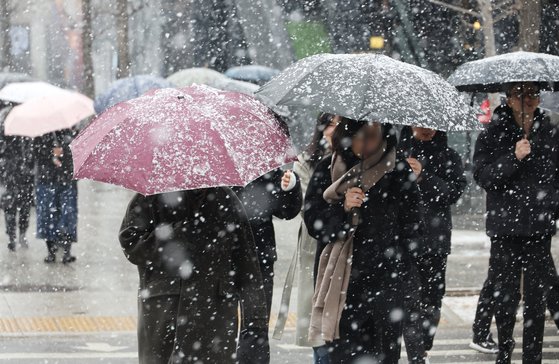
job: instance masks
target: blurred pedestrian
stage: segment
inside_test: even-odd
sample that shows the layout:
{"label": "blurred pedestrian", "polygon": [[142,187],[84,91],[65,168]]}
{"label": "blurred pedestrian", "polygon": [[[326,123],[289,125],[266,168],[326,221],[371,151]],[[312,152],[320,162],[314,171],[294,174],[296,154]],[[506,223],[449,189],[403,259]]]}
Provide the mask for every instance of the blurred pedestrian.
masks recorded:
{"label": "blurred pedestrian", "polygon": [[[409,176],[412,172],[407,163],[396,154],[397,140],[393,126],[342,118],[333,135],[333,156],[331,160],[325,159],[318,164],[312,177],[305,198],[305,223],[311,235],[317,239],[316,283],[310,333],[311,338],[322,337],[330,346],[330,363],[357,363],[367,360],[390,364],[399,361],[404,312],[402,287],[405,270],[402,259],[404,251],[417,249],[421,220],[419,210],[420,197],[415,182],[409,180]],[[328,259],[338,257],[335,263]]]}
{"label": "blurred pedestrian", "polygon": [[[3,162],[3,181],[5,189],[1,198],[1,204],[5,214],[6,232],[9,238],[8,249],[14,252],[18,243],[23,248],[28,248],[28,242],[26,235],[29,225],[30,211],[33,203],[34,195],[34,169],[33,146],[32,139],[23,137],[11,136],[5,136],[1,127],[0,131],[2,134],[0,141],[0,157]],[[12,108],[7,106],[0,111],[0,120],[4,120],[5,116]]]}
{"label": "blurred pedestrian", "polygon": [[138,347],[140,364],[217,363],[236,363],[236,341],[238,334],[238,304],[241,303],[242,325],[259,330],[267,326],[268,317],[265,297],[261,289],[262,281],[251,229],[241,203],[229,188],[213,188],[209,189],[176,192],[150,196],[136,195],[130,203],[123,221],[119,237],[122,248],[128,260],[138,267],[140,283],[138,301]]}
{"label": "blurred pedestrian", "polygon": [[[254,238],[263,279],[268,316],[271,312],[274,278],[274,265],[277,258],[274,226],[272,221],[274,217],[287,220],[295,218],[301,210],[302,202],[301,183],[295,174],[291,171],[283,171],[277,169],[260,177],[243,188],[234,188],[246,211]],[[266,364],[270,359],[268,343],[268,325],[259,332],[253,328],[242,326],[239,341],[239,350],[238,354],[240,362],[245,363]]]}
{"label": "blurred pedestrian", "polygon": [[56,259],[56,253],[59,248],[63,250],[62,262],[65,264],[74,262],[77,258],[71,254],[72,243],[77,242],[78,204],[78,196],[77,183],[73,176],[73,164],[71,152],[69,146],[77,133],[77,129],[65,129],[36,138],[34,142],[36,169],[37,238],[45,240],[48,254],[44,261],[52,264]]}
{"label": "blurred pedestrian", "polygon": [[[313,348],[315,364],[328,364],[328,349],[323,340],[311,342],[308,337],[312,305],[312,298],[314,291],[314,267],[316,251],[316,239],[310,236],[303,221],[299,228],[297,248],[292,259],[284,286],[284,292],[281,303],[281,308],[275,331],[283,332],[289,309],[290,295],[297,266],[299,267],[297,286],[297,320],[295,345]],[[325,159],[330,159],[332,135],[340,119],[338,116],[322,112],[317,119],[315,131],[309,148],[300,155],[294,165],[293,170],[300,179],[303,197],[306,192],[311,177],[318,163]],[[304,217],[304,203],[300,215]]]}
{"label": "blurred pedestrian", "polygon": [[445,293],[445,283],[447,260],[451,250],[451,235],[452,225],[451,206],[457,202],[466,187],[466,180],[460,156],[448,146],[447,136],[445,132],[419,127],[403,127],[401,134],[399,149],[410,165],[416,179],[421,197],[420,209],[425,223],[418,256],[410,257],[410,269],[406,292],[406,320],[404,330],[404,335],[409,363],[425,364],[428,351],[432,349],[434,337],[441,317],[442,300]]}
{"label": "blurred pedestrian", "polygon": [[[549,267],[553,262],[550,252],[550,239],[556,232],[556,223],[559,201],[558,197],[559,175],[559,150],[557,129],[551,125],[548,118],[539,110],[540,92],[536,83],[516,83],[507,90],[506,105],[499,106],[495,111],[493,119],[487,129],[481,133],[476,143],[474,158],[474,178],[487,193],[486,231],[491,240],[491,249],[488,275],[480,296],[479,305],[483,305],[491,295],[495,305],[495,315],[498,333],[498,349],[497,364],[510,363],[515,344],[513,333],[521,293],[520,286],[521,272],[524,278],[524,310],[523,363],[541,364],[545,313],[545,304],[549,281]],[[487,337],[474,337],[474,342],[483,342]]]}

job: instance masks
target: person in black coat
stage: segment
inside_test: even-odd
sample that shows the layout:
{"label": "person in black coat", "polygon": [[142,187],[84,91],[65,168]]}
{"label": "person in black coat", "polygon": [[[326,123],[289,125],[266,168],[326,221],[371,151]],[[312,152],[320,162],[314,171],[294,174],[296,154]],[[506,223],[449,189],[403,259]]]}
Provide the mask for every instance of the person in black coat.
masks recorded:
{"label": "person in black coat", "polygon": [[[5,213],[6,231],[9,239],[8,248],[11,251],[15,251],[18,242],[22,248],[28,248],[28,243],[26,235],[29,225],[30,211],[33,203],[34,193],[34,167],[33,140],[29,138],[14,136],[7,136],[3,135],[3,121],[6,115],[11,110],[11,106],[3,108],[0,112],[0,119],[2,123],[0,130],[2,134],[0,141],[0,158],[2,161],[2,179],[5,186],[5,190],[1,198],[2,207]],[[19,239],[18,236],[18,227],[19,229]]]}
{"label": "person in black coat", "polygon": [[[302,195],[300,182],[294,173],[290,171],[282,172],[279,168],[262,176],[250,183],[246,187],[234,189],[246,210],[254,237],[264,284],[264,290],[269,315],[271,311],[274,276],[274,264],[277,259],[274,225],[272,220],[274,217],[287,220],[295,218],[301,210],[302,204]],[[244,363],[268,363],[270,355],[266,345],[262,346],[268,339],[268,327],[262,332],[257,332],[243,325],[239,341],[239,359]]]}
{"label": "person in black coat", "polygon": [[[361,360],[370,360],[387,364],[399,362],[403,316],[403,280],[406,269],[404,260],[417,252],[421,231],[420,198],[416,183],[408,178],[412,171],[406,161],[394,153],[397,143],[395,132],[391,126],[343,118],[333,135],[333,160],[325,159],[318,164],[312,177],[306,194],[304,220],[310,234],[317,239],[317,263],[325,246],[345,237],[354,232],[352,266],[345,306],[339,324],[340,338],[328,343],[331,347],[330,357],[331,363],[355,363]],[[360,155],[369,160],[369,154],[374,155],[383,152],[381,161],[394,154],[394,163],[391,170],[381,175],[377,183],[364,193],[360,188],[350,188],[341,201],[326,202],[324,193],[333,182],[332,169],[337,169],[337,163],[342,163],[349,168],[361,164]],[[357,211],[359,217],[357,225],[353,227],[354,215]]]}
{"label": "person in black coat", "polygon": [[78,204],[78,197],[77,182],[74,178],[72,154],[69,146],[77,134],[77,129],[66,129],[46,134],[34,140],[34,148],[36,168],[37,237],[46,241],[48,254],[45,260],[46,264],[55,262],[57,248],[62,248],[64,252],[62,263],[73,263],[77,258],[71,254],[71,248],[73,243],[77,242]]}
{"label": "person in black coat", "polygon": [[138,268],[140,283],[138,324],[139,360],[142,364],[208,363],[236,363],[236,339],[238,334],[237,307],[241,304],[243,325],[258,328],[267,327],[268,319],[265,297],[261,289],[262,281],[251,229],[241,203],[229,188],[208,189],[168,193],[150,196],[136,195],[130,203],[122,223],[119,239],[126,258]]}
{"label": "person in black coat", "polygon": [[406,127],[402,129],[399,150],[409,163],[416,177],[421,197],[421,212],[425,222],[421,245],[422,250],[412,262],[410,276],[410,293],[408,302],[412,305],[408,311],[404,336],[408,353],[408,361],[415,363],[423,363],[425,352],[432,349],[434,336],[441,316],[442,299],[445,293],[445,280],[448,255],[451,251],[451,235],[452,225],[451,206],[457,202],[464,190],[467,182],[465,177],[461,159],[457,152],[448,146],[447,136],[445,132],[416,127]]}
{"label": "person in black coat", "polygon": [[555,269],[550,252],[551,237],[556,233],[556,223],[559,197],[559,142],[557,130],[539,109],[539,89],[534,83],[514,84],[507,92],[507,103],[497,108],[491,123],[485,131],[481,133],[476,143],[474,158],[474,178],[487,193],[486,231],[491,240],[491,249],[488,276],[480,295],[480,306],[484,300],[494,300],[499,346],[497,363],[510,363],[514,346],[513,333],[516,313],[520,298],[520,274],[524,271],[524,318],[523,363],[541,363],[545,312],[545,297],[550,283],[550,271]]}

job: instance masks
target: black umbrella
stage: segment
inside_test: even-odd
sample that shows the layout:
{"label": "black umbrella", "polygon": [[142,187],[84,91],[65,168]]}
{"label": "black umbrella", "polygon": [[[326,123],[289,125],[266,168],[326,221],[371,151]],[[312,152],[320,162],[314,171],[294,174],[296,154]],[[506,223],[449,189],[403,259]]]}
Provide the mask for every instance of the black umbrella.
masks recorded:
{"label": "black umbrella", "polygon": [[512,84],[526,82],[532,82],[537,84],[541,90],[548,90],[555,91],[559,90],[559,57],[553,55],[520,51],[491,57],[475,61],[464,63],[448,78],[448,82],[455,86],[459,91],[470,92],[483,92],[494,93],[508,90]]}

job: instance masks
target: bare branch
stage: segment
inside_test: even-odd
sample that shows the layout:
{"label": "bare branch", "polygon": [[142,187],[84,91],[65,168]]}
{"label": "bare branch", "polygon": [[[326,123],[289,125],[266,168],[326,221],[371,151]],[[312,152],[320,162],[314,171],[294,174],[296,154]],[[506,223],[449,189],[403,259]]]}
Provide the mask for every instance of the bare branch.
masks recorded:
{"label": "bare branch", "polygon": [[515,10],[509,10],[499,14],[498,16],[494,17],[494,21],[495,23],[505,19],[513,15],[517,15],[517,11]]}
{"label": "bare branch", "polygon": [[441,1],[435,0],[428,0],[429,2],[433,4],[442,6],[455,11],[479,17],[482,15],[472,9],[469,9],[454,5],[446,3]]}
{"label": "bare branch", "polygon": [[498,1],[493,4],[493,9],[503,11],[503,9],[500,9],[504,6],[510,6],[514,5],[514,0],[511,5],[511,0],[500,0],[502,1]]}

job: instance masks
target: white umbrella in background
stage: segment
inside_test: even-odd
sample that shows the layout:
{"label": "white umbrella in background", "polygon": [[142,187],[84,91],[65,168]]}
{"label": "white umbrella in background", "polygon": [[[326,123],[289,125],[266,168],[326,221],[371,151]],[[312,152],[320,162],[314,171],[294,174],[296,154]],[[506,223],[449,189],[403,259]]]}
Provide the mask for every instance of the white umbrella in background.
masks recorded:
{"label": "white umbrella in background", "polygon": [[15,135],[31,137],[37,137],[55,131],[73,127],[82,120],[94,114],[93,100],[77,92],[66,90],[44,82],[27,82],[23,83],[12,83],[0,90],[0,99],[20,104],[12,109],[5,120],[4,135]]}

